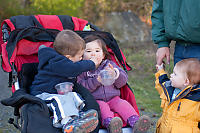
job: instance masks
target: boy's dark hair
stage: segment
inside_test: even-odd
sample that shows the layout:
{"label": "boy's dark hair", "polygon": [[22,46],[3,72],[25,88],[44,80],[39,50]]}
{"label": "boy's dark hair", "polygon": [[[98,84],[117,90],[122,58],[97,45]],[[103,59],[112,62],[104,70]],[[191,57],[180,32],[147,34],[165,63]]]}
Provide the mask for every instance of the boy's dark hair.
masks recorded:
{"label": "boy's dark hair", "polygon": [[60,32],[59,32],[55,39],[53,47],[56,51],[62,55],[69,55],[73,57],[81,50],[84,50],[85,48],[85,43],[83,39],[76,33],[74,31],[68,30],[64,30]]}
{"label": "boy's dark hair", "polygon": [[91,35],[93,34],[89,35],[85,37],[84,36],[85,43],[90,43],[88,42],[96,41],[100,44],[101,44],[102,49],[104,54],[105,54],[105,59],[111,59],[109,52],[107,51],[106,44],[103,39],[100,39],[102,38],[96,35]]}

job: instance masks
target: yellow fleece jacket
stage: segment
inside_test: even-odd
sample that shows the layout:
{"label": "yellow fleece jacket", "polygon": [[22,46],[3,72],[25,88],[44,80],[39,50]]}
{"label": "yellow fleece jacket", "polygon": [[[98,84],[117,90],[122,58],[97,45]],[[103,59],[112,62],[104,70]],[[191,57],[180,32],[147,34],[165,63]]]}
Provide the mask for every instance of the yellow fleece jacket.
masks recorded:
{"label": "yellow fleece jacket", "polygon": [[155,75],[156,79],[155,83],[155,87],[160,95],[161,101],[161,107],[163,110],[162,115],[157,122],[156,133],[200,133],[200,128],[199,130],[198,125],[200,121],[200,85],[189,86],[187,87],[179,93],[173,101],[172,100],[172,95],[175,88],[172,87],[169,78],[168,79],[166,72],[163,70],[159,70]]}

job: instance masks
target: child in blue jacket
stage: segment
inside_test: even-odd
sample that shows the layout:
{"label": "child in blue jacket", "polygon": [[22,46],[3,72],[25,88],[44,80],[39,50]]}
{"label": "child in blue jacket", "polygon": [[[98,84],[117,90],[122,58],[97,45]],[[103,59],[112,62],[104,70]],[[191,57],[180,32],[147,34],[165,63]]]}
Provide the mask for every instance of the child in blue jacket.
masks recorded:
{"label": "child in blue jacket", "polygon": [[[38,53],[39,62],[38,69],[38,73],[35,78],[30,88],[30,93],[35,96],[40,98],[43,100],[47,100],[51,102],[47,104],[53,114],[53,125],[56,127],[62,127],[64,132],[76,133],[77,132],[91,132],[97,127],[98,123],[97,112],[96,110],[99,110],[98,105],[88,91],[76,83],[76,77],[83,72],[95,69],[95,65],[94,61],[90,60],[86,60],[80,61],[82,58],[83,52],[85,48],[85,43],[83,39],[79,35],[74,32],[70,30],[62,30],[57,36],[54,43],[53,48],[45,47],[44,45],[40,46]],[[58,94],[55,88],[55,84],[56,85],[63,82],[70,82],[74,84],[73,92],[65,94],[67,95],[62,95]],[[84,106],[84,99],[91,102],[92,102],[94,109],[91,109],[92,107],[85,112],[79,112]],[[84,97],[81,99],[80,95]],[[78,95],[76,92],[81,93]],[[90,95],[91,98],[87,99]],[[89,103],[86,103],[87,107]]]}

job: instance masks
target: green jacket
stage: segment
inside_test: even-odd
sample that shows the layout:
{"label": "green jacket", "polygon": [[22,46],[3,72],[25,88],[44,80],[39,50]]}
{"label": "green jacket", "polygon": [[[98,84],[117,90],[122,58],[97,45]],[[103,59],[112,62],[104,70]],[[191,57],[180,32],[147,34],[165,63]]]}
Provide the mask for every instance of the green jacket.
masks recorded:
{"label": "green jacket", "polygon": [[155,44],[158,44],[158,47],[164,47],[169,46],[169,45],[171,41],[172,40],[189,43],[199,43],[200,45],[200,0],[154,0],[153,4],[151,20],[152,20],[152,38]]}

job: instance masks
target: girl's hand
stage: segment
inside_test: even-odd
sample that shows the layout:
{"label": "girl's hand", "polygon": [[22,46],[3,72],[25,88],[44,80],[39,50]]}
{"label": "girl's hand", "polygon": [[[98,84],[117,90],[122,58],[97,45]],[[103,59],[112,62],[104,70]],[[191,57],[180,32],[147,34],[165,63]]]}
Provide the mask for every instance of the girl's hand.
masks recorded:
{"label": "girl's hand", "polygon": [[110,69],[113,76],[113,78],[114,76],[116,80],[119,76],[119,74],[120,74],[118,69],[113,67],[113,65],[109,63],[107,67],[104,69],[109,70]]}
{"label": "girl's hand", "polygon": [[108,69],[114,70],[114,69],[113,65],[109,63],[108,66],[105,67],[106,70],[110,70]]}
{"label": "girl's hand", "polygon": [[98,75],[97,80],[98,82],[102,83],[101,77]]}

